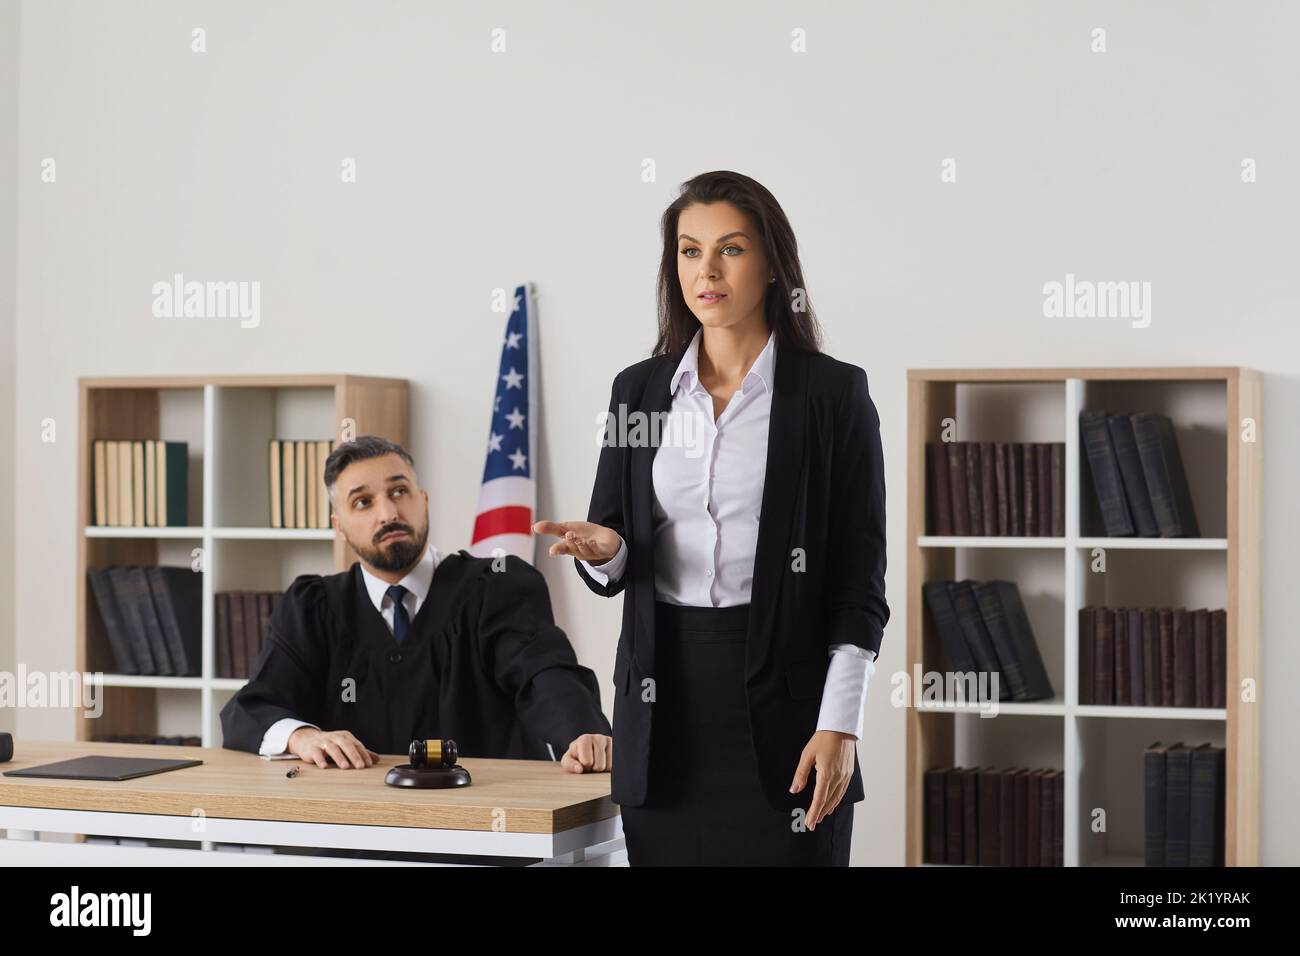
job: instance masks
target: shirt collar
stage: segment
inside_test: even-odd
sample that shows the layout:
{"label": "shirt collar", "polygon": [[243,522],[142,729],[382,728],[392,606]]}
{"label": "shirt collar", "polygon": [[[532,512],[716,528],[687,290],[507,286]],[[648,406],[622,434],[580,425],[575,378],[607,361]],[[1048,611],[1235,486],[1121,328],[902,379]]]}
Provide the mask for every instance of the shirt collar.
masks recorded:
{"label": "shirt collar", "polygon": [[[443,555],[430,543],[427,547],[421,559],[399,583],[417,597],[417,606],[423,603],[429,591],[436,566],[442,559]],[[390,585],[369,571],[363,563],[359,562],[368,594],[376,609],[382,612],[383,600]]]}
{"label": "shirt collar", "polygon": [[[741,392],[746,392],[752,387],[760,383],[770,392],[772,391],[776,344],[774,330],[770,335],[767,343],[742,382]],[[698,353],[702,332],[702,327],[696,331],[670,381],[669,391],[671,396],[677,393],[679,383],[685,378],[685,387],[689,390],[698,385]]]}

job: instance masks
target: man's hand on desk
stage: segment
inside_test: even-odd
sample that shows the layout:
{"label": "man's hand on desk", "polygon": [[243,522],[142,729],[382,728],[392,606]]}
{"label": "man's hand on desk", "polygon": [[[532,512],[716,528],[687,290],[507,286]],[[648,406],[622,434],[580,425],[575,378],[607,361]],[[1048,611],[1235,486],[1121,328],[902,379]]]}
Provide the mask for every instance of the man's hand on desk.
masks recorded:
{"label": "man's hand on desk", "polygon": [[293,732],[288,741],[287,750],[307,762],[314,762],[318,767],[326,768],[331,758],[338,767],[345,769],[369,767],[379,759],[379,755],[368,749],[347,730],[322,731],[312,727],[300,727]]}
{"label": "man's hand on desk", "polygon": [[596,772],[608,772],[612,770],[612,738],[606,735],[596,734],[584,734],[573,740],[560,762],[563,769],[573,773]]}

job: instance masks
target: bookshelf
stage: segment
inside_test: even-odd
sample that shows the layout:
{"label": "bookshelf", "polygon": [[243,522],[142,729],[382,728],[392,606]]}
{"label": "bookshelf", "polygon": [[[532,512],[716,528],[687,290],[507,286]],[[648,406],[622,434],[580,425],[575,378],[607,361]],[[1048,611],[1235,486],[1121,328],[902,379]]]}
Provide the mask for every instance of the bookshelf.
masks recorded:
{"label": "bookshelf", "polygon": [[[1226,866],[1259,865],[1259,704],[1242,700],[1242,680],[1260,678],[1261,431],[1252,442],[1242,438],[1242,421],[1250,418],[1261,428],[1262,379],[1258,372],[1240,367],[1137,367],[1121,368],[915,369],[908,371],[907,670],[909,678],[948,666],[923,604],[922,584],[928,580],[1002,578],[1018,582],[1056,696],[1052,700],[1000,704],[997,717],[980,716],[978,705],[908,704],[906,720],[906,864],[924,865],[924,771],[944,766],[1054,767],[1064,771],[1064,865],[1068,866],[1143,865],[1143,750],[1154,741],[1211,742],[1226,749],[1224,856]],[[1078,703],[1078,608],[1088,605],[1226,608],[1227,612],[1227,708],[1082,706]],[[1065,442],[1065,536],[1061,537],[928,536],[925,443],[943,439],[944,419],[956,420],[956,441]],[[1173,420],[1203,538],[1108,538],[1104,534],[1079,433],[1079,412],[1091,409],[1161,412]],[[1104,574],[1093,569],[1099,557],[1105,561]]]}
{"label": "bookshelf", "polygon": [[[354,553],[332,529],[271,529],[267,449],[270,438],[343,440],[345,435],[379,434],[407,446],[410,437],[407,380],[335,374],[314,375],[85,378],[79,379],[77,670],[83,673],[103,672],[103,714],[97,718],[78,716],[77,740],[124,734],[200,736],[203,746],[221,746],[220,709],[245,680],[217,678],[213,595],[218,591],[284,589],[298,574],[343,571],[355,561]],[[86,575],[89,568],[121,564],[193,566],[196,556],[203,560],[202,675],[189,677],[118,674]],[[188,527],[112,527],[94,525],[93,447],[96,440],[129,440],[155,438],[188,442]]]}

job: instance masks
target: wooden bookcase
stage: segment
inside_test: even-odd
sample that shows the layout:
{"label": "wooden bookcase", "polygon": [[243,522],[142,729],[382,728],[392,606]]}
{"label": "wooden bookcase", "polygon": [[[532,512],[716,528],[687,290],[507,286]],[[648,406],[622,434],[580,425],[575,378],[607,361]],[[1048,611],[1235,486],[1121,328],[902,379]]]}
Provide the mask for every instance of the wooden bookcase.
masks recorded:
{"label": "wooden bookcase", "polygon": [[[375,433],[407,446],[409,435],[408,386],[406,380],[334,374],[317,375],[82,378],[79,382],[77,669],[83,673],[103,672],[103,713],[99,718],[78,717],[77,740],[89,740],[109,734],[198,735],[204,746],[221,746],[220,708],[245,680],[217,678],[213,594],[224,589],[273,590],[286,588],[297,574],[343,571],[356,559],[346,542],[331,529],[271,529],[267,445],[270,438],[342,440],[346,428],[352,436]],[[118,564],[165,564],[192,567],[198,548],[203,561],[202,672],[197,678],[114,674],[114,659],[88,582],[87,569]],[[94,525],[93,442],[151,438],[188,442],[188,527],[103,527]]]}
{"label": "wooden bookcase", "polygon": [[[1261,629],[1261,375],[1239,367],[1129,368],[913,369],[908,372],[907,671],[909,680],[947,666],[924,606],[922,584],[927,580],[1004,578],[1018,582],[1056,696],[1053,700],[1000,704],[997,717],[980,716],[978,705],[908,705],[906,721],[906,864],[924,864],[924,772],[948,766],[1053,767],[1064,770],[1064,865],[1143,865],[1143,750],[1155,741],[1215,744],[1226,748],[1225,863],[1230,866],[1259,865],[1259,704],[1243,701],[1242,681],[1259,681]],[[1227,614],[1227,705],[1225,709],[1078,705],[1078,611],[1086,605],[1226,608]],[[944,419],[955,419],[955,440],[1065,442],[1065,537],[927,536],[925,443],[943,440]],[[1203,538],[1186,539],[1106,538],[1100,522],[1079,432],[1079,412],[1092,409],[1162,412],[1173,420]],[[1255,422],[1254,442],[1242,435],[1247,418]],[[1099,557],[1105,559],[1105,573],[1093,571]]]}

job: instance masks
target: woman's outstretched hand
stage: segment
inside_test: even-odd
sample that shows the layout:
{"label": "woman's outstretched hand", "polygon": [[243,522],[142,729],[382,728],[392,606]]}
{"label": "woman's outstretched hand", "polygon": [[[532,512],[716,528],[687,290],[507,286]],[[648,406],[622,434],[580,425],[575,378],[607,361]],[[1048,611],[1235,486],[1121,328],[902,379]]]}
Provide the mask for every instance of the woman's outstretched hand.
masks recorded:
{"label": "woman's outstretched hand", "polygon": [[543,520],[535,523],[532,529],[534,533],[558,536],[560,540],[549,547],[549,556],[569,555],[592,564],[602,563],[611,559],[618,553],[622,540],[618,533],[601,525],[583,521],[558,522]]}

